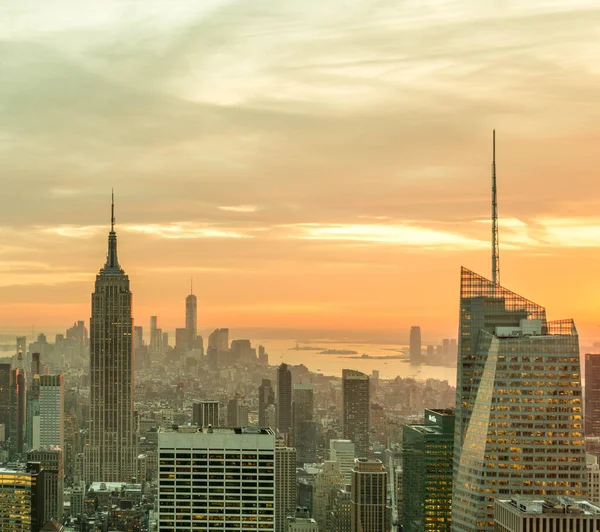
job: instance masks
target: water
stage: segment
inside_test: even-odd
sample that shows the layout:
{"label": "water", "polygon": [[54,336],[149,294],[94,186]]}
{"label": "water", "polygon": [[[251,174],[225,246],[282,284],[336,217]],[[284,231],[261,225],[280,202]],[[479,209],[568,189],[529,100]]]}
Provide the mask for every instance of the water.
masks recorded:
{"label": "water", "polygon": [[[346,343],[324,339],[320,340],[313,340],[309,343],[299,343],[299,347],[310,346],[319,347],[325,349],[347,350],[356,351],[358,355],[340,354],[320,354],[318,350],[289,350],[296,346],[296,340],[290,339],[254,339],[252,343],[255,347],[260,344],[264,345],[269,356],[269,365],[278,365],[283,362],[292,365],[304,364],[310,371],[330,375],[341,377],[343,369],[354,369],[370,375],[373,370],[379,370],[380,378],[392,379],[398,376],[405,378],[411,377],[421,381],[430,378],[448,381],[453,387],[456,382],[456,367],[451,367],[422,365],[418,366],[411,365],[404,353],[408,351],[408,347],[365,343]],[[374,358],[359,358],[363,353]]]}

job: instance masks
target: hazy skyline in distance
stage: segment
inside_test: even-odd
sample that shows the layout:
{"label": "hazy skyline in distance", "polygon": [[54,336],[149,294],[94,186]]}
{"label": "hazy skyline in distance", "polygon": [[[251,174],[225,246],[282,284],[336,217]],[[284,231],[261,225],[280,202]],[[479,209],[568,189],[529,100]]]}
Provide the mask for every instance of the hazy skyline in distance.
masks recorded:
{"label": "hazy skyline in distance", "polygon": [[0,7],[0,170],[3,198],[0,214],[0,329],[9,330],[35,325],[37,330],[61,330],[79,318],[88,321],[95,275],[105,261],[111,187],[115,188],[119,260],[131,279],[136,325],[149,326],[149,315],[157,315],[165,331],[184,326],[184,300],[193,276],[200,327],[397,331],[405,338],[411,325],[421,325],[424,338],[456,337],[460,265],[491,277],[490,173],[492,128],[497,130],[501,284],[547,308],[549,319],[573,317],[583,338],[600,339],[598,269],[600,240],[599,81],[600,5],[592,0],[507,2],[423,0],[188,1],[62,0],[11,0]]}

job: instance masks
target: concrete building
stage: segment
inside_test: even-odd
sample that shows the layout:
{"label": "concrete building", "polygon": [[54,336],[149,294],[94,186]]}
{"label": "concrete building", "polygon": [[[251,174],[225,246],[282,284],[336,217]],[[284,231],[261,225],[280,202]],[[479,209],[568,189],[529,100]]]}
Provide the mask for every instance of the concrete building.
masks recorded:
{"label": "concrete building", "polygon": [[421,352],[422,348],[421,331],[420,326],[412,326],[410,332],[410,343],[409,350],[410,362],[413,364],[419,364],[421,361]]}
{"label": "concrete building", "polygon": [[160,532],[189,531],[210,531],[224,529],[224,523],[228,523],[238,531],[275,531],[275,435],[272,430],[253,427],[243,428],[200,428],[193,426],[182,426],[176,429],[160,429],[158,436],[159,461],[158,518]]}
{"label": "concrete building", "polygon": [[591,354],[589,353],[585,355],[585,423],[585,432],[586,436],[600,436],[600,354]]}
{"label": "concrete building", "polygon": [[62,520],[63,512],[64,474],[62,449],[54,448],[43,448],[38,450],[27,452],[27,461],[41,463],[41,467],[44,472],[42,490],[44,501],[44,514],[42,518],[43,522],[45,523],[53,519],[60,522]]}
{"label": "concrete building", "polygon": [[288,438],[292,429],[292,379],[291,372],[286,364],[282,363],[278,368],[277,373],[277,429]]}
{"label": "concrete building", "polygon": [[55,446],[61,449],[64,449],[64,375],[39,375],[39,446],[44,447],[48,447]]}
{"label": "concrete building", "polygon": [[578,498],[585,495],[587,487],[583,430],[581,377],[577,331],[572,320],[549,322],[544,308],[464,268],[461,272],[460,331],[458,364],[452,514],[452,526],[455,531],[491,531],[494,527],[494,498],[505,498],[517,493],[523,496],[553,498],[564,496]]}
{"label": "concrete building", "polygon": [[298,464],[302,464],[316,460],[316,447],[317,441],[316,425],[313,414],[314,408],[314,386],[309,383],[294,384],[292,412],[293,420],[293,444],[297,451],[297,458]]}
{"label": "concrete building", "polygon": [[193,403],[193,424],[199,427],[207,427],[210,425],[214,427],[219,427],[219,401],[215,400],[203,400]]}
{"label": "concrete building", "polygon": [[404,532],[422,532],[433,529],[437,532],[451,532],[453,456],[455,415],[453,410],[425,410],[424,424],[403,425],[403,461],[402,465],[403,477],[403,494],[401,513]]}
{"label": "concrete building", "polygon": [[315,520],[311,518],[295,517],[287,517],[287,524],[286,528],[283,532],[319,532],[318,526]]}
{"label": "concrete building", "polygon": [[352,472],[351,501],[351,532],[387,532],[391,529],[390,511],[387,505],[387,493],[388,481],[387,472],[382,463],[378,460],[356,459],[354,468]]}
{"label": "concrete building", "polygon": [[94,481],[131,481],[136,474],[137,456],[137,436],[135,432],[134,416],[133,354],[132,349],[133,321],[131,309],[132,296],[129,279],[119,264],[117,254],[117,238],[114,228],[114,202],[113,204],[106,263],[96,276],[95,291],[92,295],[92,314],[90,322],[90,379],[89,442],[85,449],[85,479],[88,483]]}
{"label": "concrete building", "polygon": [[43,525],[44,506],[43,489],[43,475],[40,464],[28,463],[26,471],[19,471],[0,467],[0,531],[15,532],[28,532],[40,530]]}
{"label": "concrete building", "polygon": [[286,446],[283,438],[278,437],[276,442],[275,455],[275,532],[285,532],[287,520],[287,517],[295,514],[297,496],[296,495],[296,449]]}
{"label": "concrete building", "polygon": [[354,468],[355,454],[355,443],[349,440],[333,439],[330,442],[330,460],[335,461],[339,464],[340,470],[345,478],[345,482],[347,487],[351,486],[352,470]]}
{"label": "concrete building", "polygon": [[588,476],[588,491],[587,500],[595,505],[600,505],[600,467],[598,461],[598,457],[592,454],[586,453],[586,464]]}
{"label": "concrete building", "polygon": [[266,427],[275,428],[275,426],[271,426],[267,424],[266,409],[271,405],[275,405],[275,393],[269,379],[262,379],[262,383],[258,388],[258,423],[259,427]]}
{"label": "concrete building", "polygon": [[335,495],[340,490],[345,489],[345,479],[340,469],[339,463],[335,461],[325,461],[320,472],[315,476],[313,490],[313,515],[321,531],[325,532],[330,530],[330,514],[334,506]]}
{"label": "concrete building", "polygon": [[537,531],[556,532],[597,532],[600,528],[600,508],[586,501],[577,501],[563,498],[554,500],[548,499],[537,499],[518,498],[514,499],[496,499],[495,504],[494,516],[495,523],[493,532],[533,532]]}
{"label": "concrete building", "polygon": [[355,453],[357,458],[367,458],[369,454],[370,405],[370,383],[369,376],[357,371],[353,370],[344,369],[342,378],[343,422],[343,437],[354,442],[355,446]]}

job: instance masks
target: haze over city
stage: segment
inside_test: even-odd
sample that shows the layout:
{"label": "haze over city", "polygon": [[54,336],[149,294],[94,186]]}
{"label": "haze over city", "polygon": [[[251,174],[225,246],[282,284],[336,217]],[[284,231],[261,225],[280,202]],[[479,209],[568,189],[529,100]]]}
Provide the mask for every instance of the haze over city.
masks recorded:
{"label": "haze over city", "polygon": [[596,268],[600,230],[597,143],[599,65],[596,51],[600,30],[600,8],[591,1],[504,2],[501,6],[478,2],[257,2],[193,1],[172,3],[150,0],[137,4],[108,0],[100,2],[11,2],[1,8],[0,41],[0,161],[4,199],[0,219],[0,320],[2,330],[60,330],[77,319],[88,319],[94,276],[105,258],[111,187],[115,188],[120,262],[131,277],[136,323],[146,325],[150,315],[159,314],[164,330],[179,326],[191,277],[199,300],[198,327],[333,330],[405,338],[411,325],[417,324],[432,338],[456,337],[459,265],[490,276],[490,186],[491,130],[497,129],[498,183],[502,284],[548,308],[549,317],[573,316],[584,341],[598,337]]}

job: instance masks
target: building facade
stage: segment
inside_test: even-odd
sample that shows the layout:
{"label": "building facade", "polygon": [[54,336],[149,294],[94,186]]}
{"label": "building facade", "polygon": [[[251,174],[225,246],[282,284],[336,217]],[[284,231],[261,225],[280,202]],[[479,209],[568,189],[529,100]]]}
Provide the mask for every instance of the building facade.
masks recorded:
{"label": "building facade", "polygon": [[287,517],[295,515],[297,497],[296,482],[296,449],[286,446],[283,438],[278,437],[276,441],[275,456],[275,532],[286,532]]}
{"label": "building facade", "polygon": [[449,532],[451,528],[454,427],[455,416],[453,410],[425,410],[424,423],[416,425],[404,425],[403,430],[402,473],[403,493],[401,514],[404,532],[444,531]]}
{"label": "building facade", "polygon": [[299,464],[302,464],[315,461],[316,457],[316,447],[317,443],[316,424],[314,420],[314,386],[309,383],[300,383],[294,385],[293,408],[293,444],[297,451],[297,460]]}
{"label": "building facade", "polygon": [[197,298],[192,292],[187,296],[185,301],[186,315],[186,321],[187,343],[188,349],[194,349],[197,335]]}
{"label": "building facade", "polygon": [[577,330],[572,321],[547,322],[545,309],[464,268],[461,272],[460,328],[454,458],[452,525],[455,531],[491,531],[494,526],[494,498],[517,494],[534,497],[583,496],[587,485],[583,431],[582,393]]}
{"label": "building facade", "polygon": [[219,401],[215,400],[205,400],[193,403],[193,424],[199,427],[206,427],[210,426],[217,427],[219,426]]}
{"label": "building facade", "polygon": [[63,515],[64,470],[63,463],[63,453],[61,449],[55,448],[43,448],[27,453],[27,458],[28,462],[33,462],[40,463],[41,467],[44,472],[42,489],[44,501],[43,505],[44,509],[44,513],[41,517],[44,524],[53,519],[61,523]]}
{"label": "building facade", "polygon": [[358,371],[344,369],[342,379],[343,421],[343,438],[354,442],[355,446],[356,458],[367,458],[369,453],[370,406],[370,381],[368,376]]}
{"label": "building facade", "polygon": [[292,428],[292,376],[287,364],[283,363],[277,368],[277,428],[281,434],[290,435]]}
{"label": "building facade", "polygon": [[275,404],[275,394],[270,379],[262,379],[262,383],[258,388],[258,425],[261,427],[269,427],[267,420],[266,411],[269,406]]}
{"label": "building facade", "polygon": [[247,428],[202,428],[187,426],[176,429],[160,430],[158,437],[159,459],[158,518],[160,532],[228,530],[232,528],[241,531],[275,531],[275,434],[271,429]]}
{"label": "building facade", "polygon": [[388,532],[391,527],[390,511],[387,505],[387,495],[388,479],[387,472],[380,460],[357,459],[352,474],[351,499],[351,532]]}
{"label": "building facade", "polygon": [[421,361],[421,352],[422,348],[421,331],[420,326],[412,326],[410,332],[410,341],[409,350],[410,362],[413,364],[419,364]]}
{"label": "building facade", "polygon": [[585,357],[585,430],[586,436],[600,436],[600,354],[593,354],[587,353]]}
{"label": "building facade", "polygon": [[95,290],[92,296],[92,315],[90,321],[90,398],[89,437],[85,450],[85,479],[88,483],[94,481],[116,482],[120,481],[131,482],[136,475],[137,441],[134,425],[134,399],[132,338],[133,333],[132,298],[129,279],[119,264],[117,254],[117,238],[114,228],[114,205],[108,242],[108,251],[106,263],[96,277]]}
{"label": "building facade", "polygon": [[351,440],[333,439],[330,442],[330,460],[338,462],[341,471],[345,478],[346,486],[351,486],[352,470],[354,468],[355,454],[355,444]]}
{"label": "building facade", "polygon": [[61,449],[64,449],[64,375],[39,375],[39,442],[40,446],[46,447],[55,446]]}

